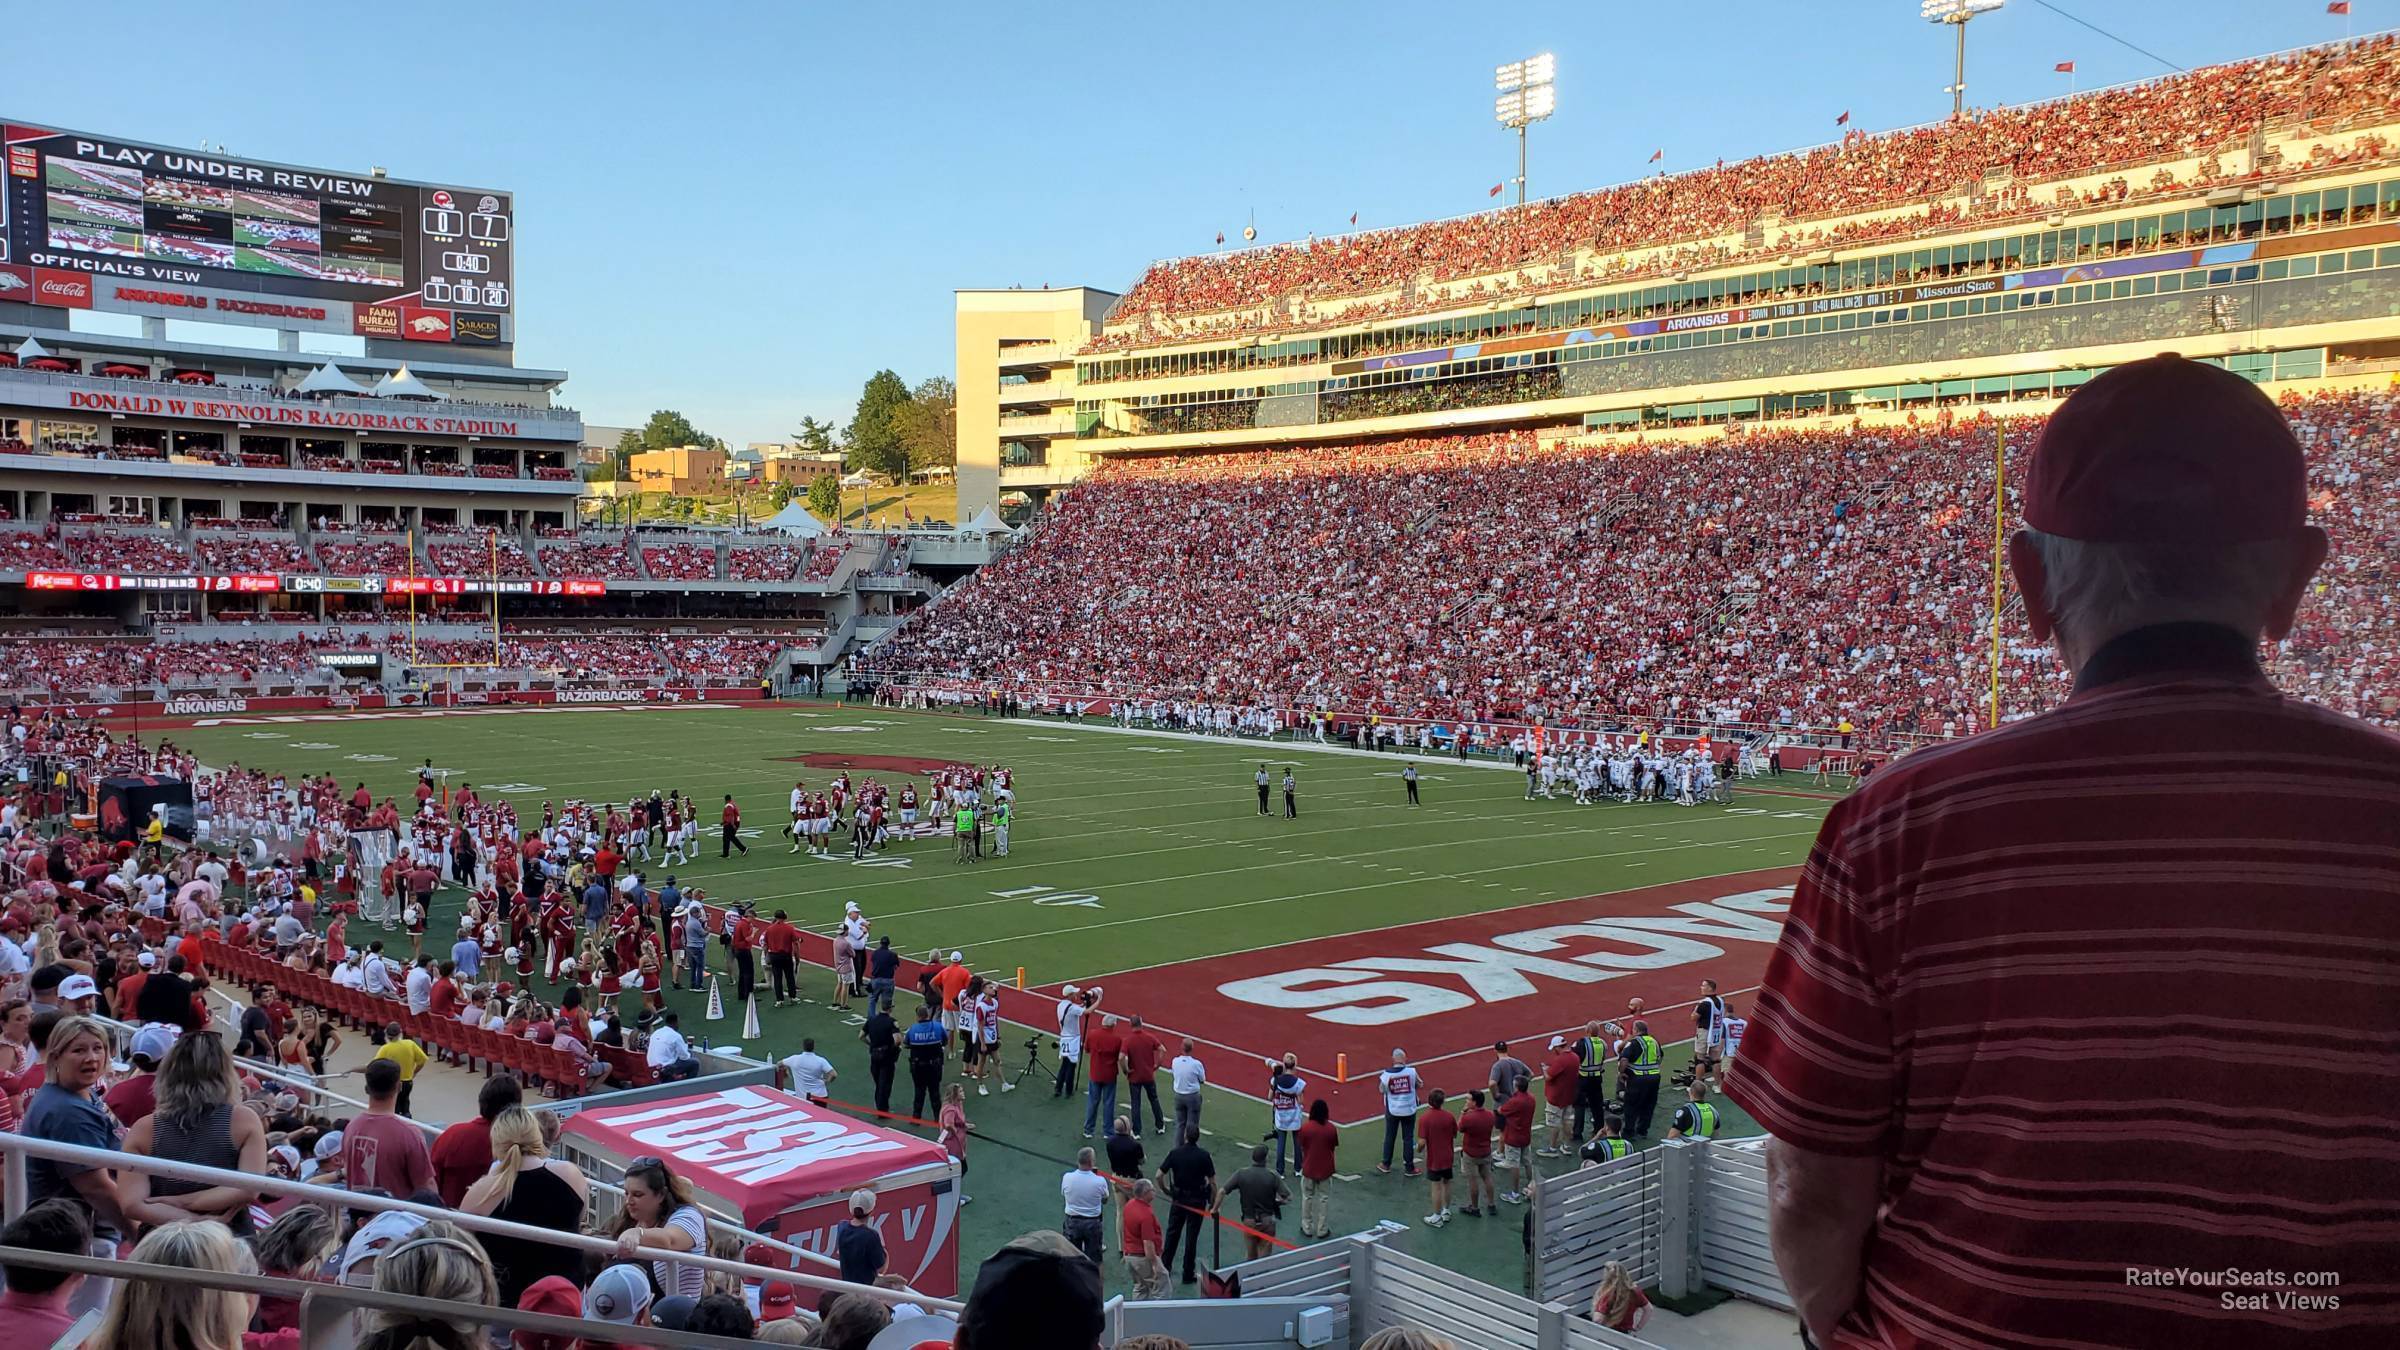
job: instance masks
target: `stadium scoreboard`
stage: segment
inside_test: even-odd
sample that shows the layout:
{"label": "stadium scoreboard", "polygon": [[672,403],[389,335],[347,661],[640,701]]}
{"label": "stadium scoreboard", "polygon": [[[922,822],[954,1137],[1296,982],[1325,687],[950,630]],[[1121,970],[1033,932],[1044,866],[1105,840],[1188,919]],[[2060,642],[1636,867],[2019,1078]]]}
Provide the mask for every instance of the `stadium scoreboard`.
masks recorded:
{"label": "stadium scoreboard", "polygon": [[358,335],[371,338],[494,346],[513,342],[513,196],[489,189],[399,181],[191,151],[1,120],[6,165],[0,176],[0,301]]}

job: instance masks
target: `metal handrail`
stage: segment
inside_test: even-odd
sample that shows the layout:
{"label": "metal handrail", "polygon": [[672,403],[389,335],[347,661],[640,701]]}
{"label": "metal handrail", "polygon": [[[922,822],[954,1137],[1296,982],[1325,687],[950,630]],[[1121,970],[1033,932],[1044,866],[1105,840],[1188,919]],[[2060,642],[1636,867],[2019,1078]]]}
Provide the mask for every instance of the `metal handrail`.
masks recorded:
{"label": "metal handrail", "polygon": [[[64,1271],[104,1279],[124,1279],[225,1290],[297,1301],[303,1305],[303,1326],[315,1320],[311,1305],[333,1305],[345,1313],[366,1309],[521,1330],[638,1346],[657,1341],[660,1328],[534,1313],[497,1305],[471,1304],[329,1282],[191,1269],[0,1245],[0,1265]],[[724,1337],[675,1332],[675,1344],[722,1350],[745,1350],[756,1343]],[[321,1343],[304,1335],[304,1343],[314,1346]]]}
{"label": "metal handrail", "polygon": [[[755,1244],[823,1266],[838,1269],[839,1260],[746,1228],[737,1217],[695,1201],[695,1205],[713,1224],[751,1244]],[[368,1102],[326,1089],[316,1077],[266,1065],[245,1057],[233,1056],[237,1064],[255,1076],[305,1089],[318,1097],[363,1111],[370,1109]],[[620,1197],[625,1193],[620,1185],[587,1174],[586,1180],[594,1187]],[[410,1117],[399,1117],[429,1136],[439,1136],[442,1127]],[[109,1029],[130,1032],[136,1028],[117,1019],[96,1015],[96,1019]],[[212,985],[209,990],[235,1009],[245,1006]]]}
{"label": "metal handrail", "polygon": [[864,1294],[886,1303],[912,1303],[941,1311],[957,1311],[963,1304],[905,1289],[891,1289],[689,1252],[644,1247],[625,1254],[614,1240],[465,1213],[459,1210],[167,1159],[75,1145],[18,1134],[0,1135],[0,1154],[5,1154],[4,1217],[11,1222],[24,1211],[28,1188],[26,1159],[36,1158],[94,1168],[124,1169],[147,1175],[302,1199],[338,1210],[398,1211],[422,1218],[448,1220],[469,1231],[553,1245],[618,1259],[672,1262],[760,1281],[781,1281],[822,1291]]}

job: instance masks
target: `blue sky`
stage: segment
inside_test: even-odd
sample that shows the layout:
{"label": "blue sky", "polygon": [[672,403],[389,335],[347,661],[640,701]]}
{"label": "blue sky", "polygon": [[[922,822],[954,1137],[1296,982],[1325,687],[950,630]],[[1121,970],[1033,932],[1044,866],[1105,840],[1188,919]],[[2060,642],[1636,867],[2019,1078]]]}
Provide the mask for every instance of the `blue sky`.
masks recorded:
{"label": "blue sky", "polygon": [[[514,189],[517,196],[518,360],[573,372],[565,397],[594,423],[627,424],[670,406],[734,443],[783,437],[805,413],[845,422],[865,376],[888,365],[909,380],[951,372],[953,289],[1078,284],[1124,290],[1151,257],[1204,250],[1255,216],[1261,242],[1398,223],[1485,209],[1489,186],[1514,174],[1514,139],[1490,121],[1492,66],[1546,49],[1558,55],[1560,113],[1533,131],[1530,180],[1537,197],[1639,177],[1656,148],[1671,170],[1832,140],[1841,110],[1869,131],[1935,119],[1948,111],[1949,33],[1918,19],[1916,0],[1721,0],[1697,3],[1045,5],[416,2],[399,7],[257,4],[236,10],[96,3],[54,13],[0,85],[0,115],[180,146],[220,142],[238,156]],[[2322,0],[2053,0],[2059,7],[2186,67],[2341,37]],[[2015,0],[1971,29],[1969,100],[2016,103],[2066,92],[2054,62],[2074,59],[2078,88],[2151,77],[2165,68],[2030,0]],[[2400,0],[2356,0],[2357,32],[2400,24]]]}

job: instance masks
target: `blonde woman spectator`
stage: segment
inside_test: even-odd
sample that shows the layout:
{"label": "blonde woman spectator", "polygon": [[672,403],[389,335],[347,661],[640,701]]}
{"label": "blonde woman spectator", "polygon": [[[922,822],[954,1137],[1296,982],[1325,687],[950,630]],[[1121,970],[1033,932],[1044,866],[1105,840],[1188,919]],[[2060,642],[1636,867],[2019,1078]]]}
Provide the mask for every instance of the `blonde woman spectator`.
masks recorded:
{"label": "blonde woman spectator", "polygon": [[[122,1146],[128,1153],[253,1174],[265,1171],[268,1143],[260,1115],[239,1105],[240,1083],[222,1037],[211,1034],[189,1034],[177,1038],[156,1075],[156,1109],[132,1127]],[[128,1215],[143,1224],[161,1225],[188,1219],[214,1219],[227,1223],[237,1238],[251,1233],[250,1209],[259,1193],[241,1188],[170,1179],[132,1170],[120,1182]]]}
{"label": "blonde woman spectator", "polygon": [[1628,1333],[1637,1330],[1647,1319],[1650,1301],[1620,1263],[1610,1261],[1595,1292],[1591,1309],[1591,1320],[1609,1330]]}
{"label": "blonde woman spectator", "polygon": [[[495,1306],[495,1282],[491,1264],[472,1236],[444,1219],[427,1222],[415,1235],[386,1249],[377,1261],[373,1287],[379,1292],[488,1307]],[[358,1341],[358,1350],[486,1350],[480,1324],[427,1314],[375,1311],[365,1314],[366,1334]]]}
{"label": "blonde woman spectator", "polygon": [[[580,1233],[589,1207],[590,1183],[574,1164],[551,1157],[537,1114],[517,1104],[500,1111],[491,1124],[492,1170],[468,1188],[460,1207],[468,1213],[563,1233]],[[573,1247],[493,1234],[481,1239],[495,1270],[500,1301],[514,1307],[526,1289],[546,1276],[557,1275],[573,1280],[583,1273],[583,1254]]]}
{"label": "blonde woman spectator", "polygon": [[[128,1279],[120,1282],[103,1322],[83,1350],[241,1350],[257,1301],[253,1295],[190,1284]],[[249,1250],[220,1223],[186,1221],[168,1224],[151,1232],[132,1252],[131,1262],[205,1273],[251,1275],[258,1270]]]}
{"label": "blonde woman spectator", "polygon": [[1360,1344],[1359,1350],[1459,1350],[1453,1341],[1436,1334],[1408,1327],[1390,1327],[1376,1333]]}

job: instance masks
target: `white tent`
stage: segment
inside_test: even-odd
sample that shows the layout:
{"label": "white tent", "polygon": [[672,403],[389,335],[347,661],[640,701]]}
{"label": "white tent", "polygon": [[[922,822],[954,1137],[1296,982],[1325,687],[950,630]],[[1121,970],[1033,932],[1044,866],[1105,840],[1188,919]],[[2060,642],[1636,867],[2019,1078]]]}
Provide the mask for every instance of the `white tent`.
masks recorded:
{"label": "white tent", "polygon": [[399,369],[378,381],[371,392],[377,397],[440,401],[444,396],[425,385],[403,364]]}
{"label": "white tent", "polygon": [[1002,521],[993,507],[987,504],[975,517],[960,527],[963,533],[999,533],[1010,532],[1010,527]]}
{"label": "white tent", "polygon": [[52,354],[32,337],[28,336],[18,347],[15,354],[21,362],[49,356]]}
{"label": "white tent", "polygon": [[843,488],[862,488],[870,486],[873,480],[868,471],[861,469],[844,476],[838,481]]}
{"label": "white tent", "polygon": [[756,522],[759,528],[805,538],[812,538],[827,534],[827,527],[798,501],[792,501],[771,517]]}
{"label": "white tent", "polygon": [[307,376],[295,389],[294,393],[306,396],[327,396],[336,395],[365,396],[368,392],[338,370],[330,361]]}

